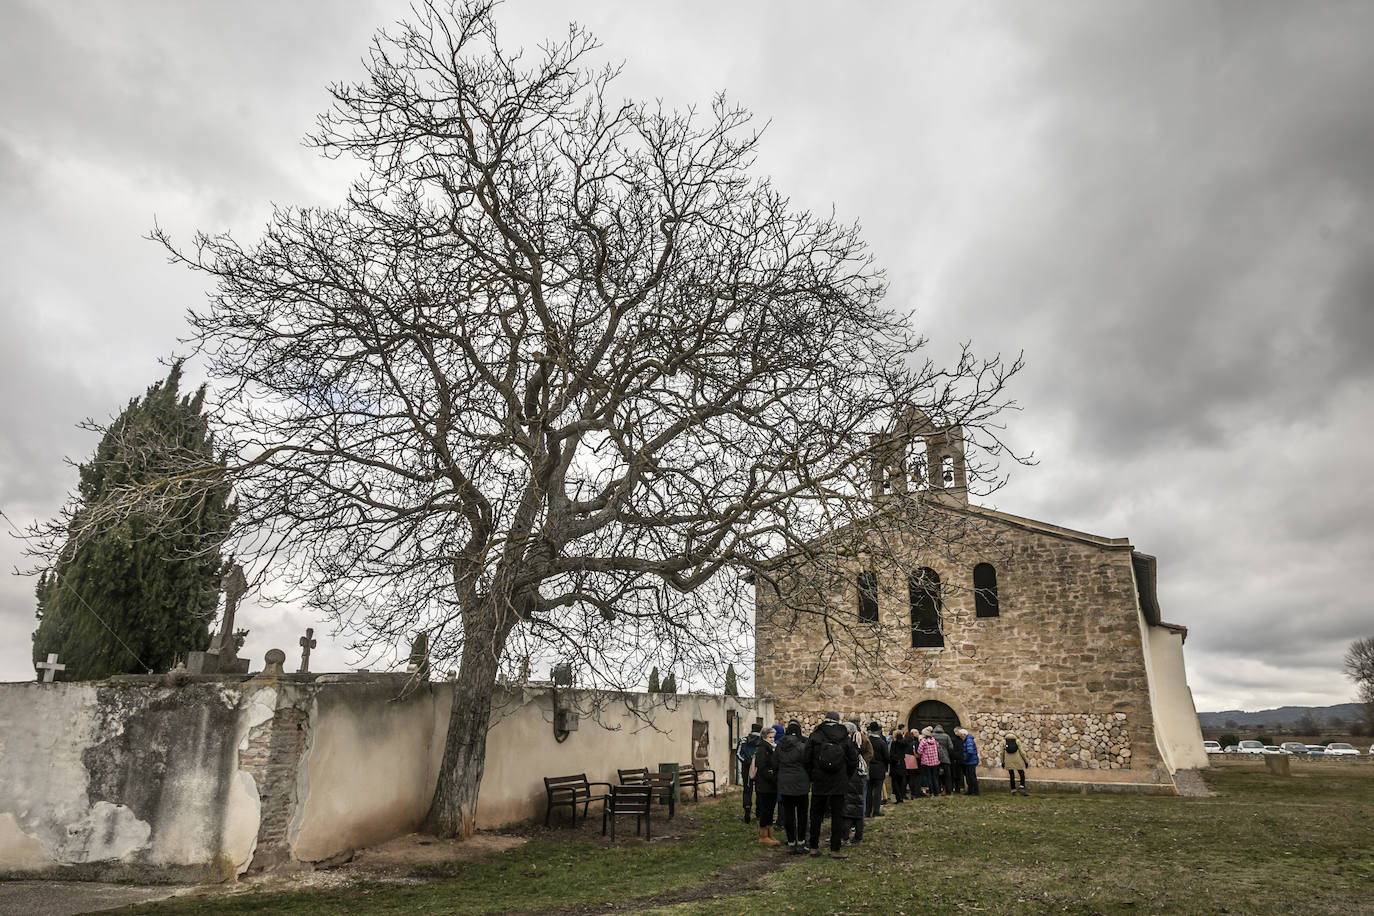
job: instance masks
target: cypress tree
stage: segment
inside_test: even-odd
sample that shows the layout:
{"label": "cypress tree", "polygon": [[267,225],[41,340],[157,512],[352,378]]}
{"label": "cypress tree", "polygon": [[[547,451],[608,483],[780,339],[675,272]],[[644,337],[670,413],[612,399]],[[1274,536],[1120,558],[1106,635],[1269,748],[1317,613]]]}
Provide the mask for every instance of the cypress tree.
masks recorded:
{"label": "cypress tree", "polygon": [[219,464],[204,407],[205,389],[180,397],[181,363],[175,364],[165,379],[149,387],[142,399],[135,398],[105,431],[92,459],[81,465],[67,541],[52,572],[41,576],[36,590],[38,626],[33,635],[34,663],[55,652],[66,666],[62,680],[100,679],[113,674],[166,670],[189,651],[206,648],[219,596],[219,583],[224,562],[221,550],[235,512],[227,483],[176,500],[156,523],[136,514],[113,521],[76,540],[74,533],[89,522],[90,509],[121,489],[154,485],[187,468]]}
{"label": "cypress tree", "polygon": [[675,694],[676,690],[675,675],[670,671],[663,680],[661,688],[661,693]]}
{"label": "cypress tree", "polygon": [[728,664],[725,676],[723,692],[724,696],[738,696],[737,676],[733,664]]}
{"label": "cypress tree", "polygon": [[649,676],[648,693],[657,693],[661,691],[661,688],[658,669],[655,665],[652,669]]}

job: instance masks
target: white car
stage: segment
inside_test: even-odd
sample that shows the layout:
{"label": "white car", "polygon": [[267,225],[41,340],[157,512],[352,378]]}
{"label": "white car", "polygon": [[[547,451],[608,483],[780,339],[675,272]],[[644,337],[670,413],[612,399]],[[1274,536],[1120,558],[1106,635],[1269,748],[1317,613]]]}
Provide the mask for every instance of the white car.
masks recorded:
{"label": "white car", "polygon": [[1359,751],[1351,745],[1347,743],[1332,743],[1327,746],[1326,755],[1359,756]]}
{"label": "white car", "polygon": [[1204,740],[1204,749],[1207,754],[1219,754],[1224,752],[1218,741]]}
{"label": "white car", "polygon": [[1268,745],[1264,745],[1262,753],[1273,755],[1288,754],[1291,753],[1278,746]]}
{"label": "white car", "polygon": [[1265,753],[1265,745],[1261,742],[1257,740],[1242,740],[1236,748],[1236,753],[1245,754],[1261,754]]}
{"label": "white car", "polygon": [[1279,746],[1282,750],[1290,754],[1297,755],[1308,755],[1310,752],[1305,744],[1297,742],[1284,742]]}

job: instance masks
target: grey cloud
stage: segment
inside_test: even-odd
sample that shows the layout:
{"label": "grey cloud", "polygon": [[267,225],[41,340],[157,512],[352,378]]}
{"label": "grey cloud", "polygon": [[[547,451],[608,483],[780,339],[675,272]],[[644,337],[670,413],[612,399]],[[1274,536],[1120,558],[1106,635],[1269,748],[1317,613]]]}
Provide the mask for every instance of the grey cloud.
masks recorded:
{"label": "grey cloud", "polygon": [[[1187,654],[1198,705],[1215,708],[1348,699],[1338,655],[1369,621],[1346,577],[1374,551],[1374,501],[1362,473],[1374,460],[1374,272],[1367,253],[1374,248],[1374,122],[1366,98],[1374,79],[1374,8],[1357,4],[1126,2],[963,6],[887,5],[837,17],[829,6],[659,5],[533,0],[500,8],[507,34],[529,47],[579,18],[604,40],[604,60],[627,60],[624,94],[700,104],[721,88],[771,122],[759,163],[797,203],[859,221],[892,276],[891,306],[915,311],[939,354],[968,338],[982,351],[1027,352],[1028,368],[1014,388],[1026,411],[1008,416],[1010,439],[1041,458],[989,501],[1010,511],[1107,535],[1126,535],[1158,557],[1165,616],[1191,626]],[[354,75],[372,29],[407,13],[401,1],[213,6],[154,0],[115,5],[11,2],[0,13],[0,259],[1,385],[30,395],[0,407],[0,508],[54,513],[70,478],[60,459],[90,450],[71,425],[83,415],[108,415],[150,382],[204,289],[139,240],[156,215],[178,233],[231,226],[250,239],[268,203],[328,201],[334,173],[297,144],[327,100],[325,83]],[[0,585],[0,677],[23,674],[33,605],[27,581]],[[293,653],[306,611],[252,610],[256,661],[269,643]]]}

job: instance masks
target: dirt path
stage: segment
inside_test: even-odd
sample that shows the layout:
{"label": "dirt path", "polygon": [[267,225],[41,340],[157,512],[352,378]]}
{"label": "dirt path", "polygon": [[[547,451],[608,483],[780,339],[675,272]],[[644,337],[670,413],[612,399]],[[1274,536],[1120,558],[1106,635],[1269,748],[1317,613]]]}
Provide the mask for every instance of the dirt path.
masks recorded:
{"label": "dirt path", "polygon": [[576,906],[549,910],[521,911],[509,916],[594,916],[594,914],[631,913],[667,906],[731,896],[753,889],[768,875],[804,859],[780,853],[749,860],[716,872],[703,884],[630,901]]}

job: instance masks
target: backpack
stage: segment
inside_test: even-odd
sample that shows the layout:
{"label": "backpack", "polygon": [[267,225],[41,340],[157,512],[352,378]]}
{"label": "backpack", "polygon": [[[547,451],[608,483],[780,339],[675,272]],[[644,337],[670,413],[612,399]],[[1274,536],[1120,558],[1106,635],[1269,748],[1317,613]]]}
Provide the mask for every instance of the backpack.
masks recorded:
{"label": "backpack", "polygon": [[842,741],[833,741],[828,739],[822,744],[817,757],[817,768],[821,773],[830,774],[842,773],[845,769],[845,749]]}
{"label": "backpack", "polygon": [[759,733],[752,733],[739,743],[737,758],[742,762],[750,762],[756,753],[760,740]]}

